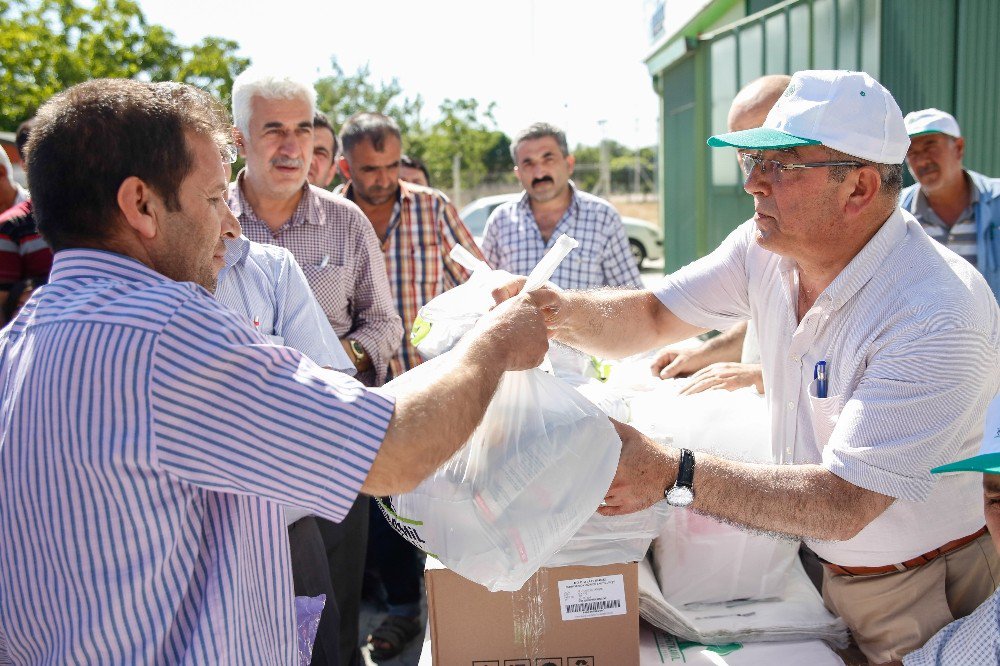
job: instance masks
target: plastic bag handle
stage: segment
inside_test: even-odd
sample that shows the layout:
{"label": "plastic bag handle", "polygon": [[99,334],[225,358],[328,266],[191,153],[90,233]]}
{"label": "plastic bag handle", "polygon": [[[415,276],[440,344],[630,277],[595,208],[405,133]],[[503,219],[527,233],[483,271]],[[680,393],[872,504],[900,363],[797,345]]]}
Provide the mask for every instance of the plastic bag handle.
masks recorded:
{"label": "plastic bag handle", "polygon": [[556,241],[552,248],[547,252],[528,276],[523,291],[530,292],[543,286],[551,277],[558,266],[571,250],[578,247],[579,243],[574,239],[563,233]]}
{"label": "plastic bag handle", "polygon": [[489,270],[489,265],[483,261],[474,256],[471,252],[461,245],[456,244],[449,253],[449,257],[461,266],[471,272],[484,269]]}

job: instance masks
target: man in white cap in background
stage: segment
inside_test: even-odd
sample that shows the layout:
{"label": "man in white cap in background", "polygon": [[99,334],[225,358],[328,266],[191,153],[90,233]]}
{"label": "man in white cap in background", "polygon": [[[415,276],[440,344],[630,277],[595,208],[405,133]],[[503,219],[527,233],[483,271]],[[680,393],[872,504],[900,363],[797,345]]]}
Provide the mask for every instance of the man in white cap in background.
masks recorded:
{"label": "man in white cap in background", "polygon": [[901,205],[912,214],[932,238],[942,243],[967,260],[983,274],[996,297],[1000,300],[1000,178],[991,178],[962,167],[965,145],[958,123],[952,115],[934,108],[910,112],[904,119],[911,142],[906,159],[910,172],[918,182],[903,191]]}
{"label": "man in white cap in background", "polygon": [[[939,664],[994,664],[1000,662],[1000,588],[993,595],[970,615],[951,623],[941,630],[922,648],[904,658],[904,666],[935,666]],[[985,431],[978,455],[933,469],[931,473],[972,472],[982,473],[983,504],[986,522],[993,540],[993,546],[1000,552],[1000,394],[993,401],[987,413]]]}
{"label": "man in white cap in background", "polygon": [[[983,434],[983,412],[1000,387],[1000,309],[984,280],[967,262],[931,239],[898,204],[908,140],[900,110],[889,92],[867,74],[841,71],[797,72],[761,128],[711,137],[708,145],[738,147],[756,215],[735,230],[713,253],[666,277],[655,290],[537,291],[532,295],[545,311],[550,336],[587,352],[616,359],[751,318],[758,330],[776,465],[753,465],[659,445],[627,426],[616,426],[629,447],[600,512],[608,516],[639,510],[661,500],[752,529],[801,538],[825,561],[823,588],[827,605],[845,619],[863,653],[874,663],[886,663],[919,648],[944,625],[971,612],[996,589],[989,572],[1000,566],[975,504],[980,490],[969,475],[930,476],[933,467],[974,452]],[[518,290],[515,282],[497,296]]]}

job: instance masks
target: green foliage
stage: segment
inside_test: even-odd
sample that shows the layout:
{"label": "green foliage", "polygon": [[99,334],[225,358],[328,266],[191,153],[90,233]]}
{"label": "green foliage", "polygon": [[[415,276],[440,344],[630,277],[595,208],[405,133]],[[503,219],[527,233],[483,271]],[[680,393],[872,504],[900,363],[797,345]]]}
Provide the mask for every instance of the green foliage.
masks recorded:
{"label": "green foliage", "polygon": [[460,156],[462,185],[466,187],[502,177],[511,167],[508,152],[511,139],[496,129],[496,123],[493,113],[496,103],[491,103],[481,111],[477,100],[469,98],[453,100],[447,99],[439,106],[441,117],[424,132],[409,137],[408,150],[412,156],[422,160],[430,171],[432,180],[437,187],[448,188],[454,187],[452,166],[455,154]]}
{"label": "green foliage", "polygon": [[399,124],[404,135],[420,131],[420,115],[424,103],[419,95],[414,100],[402,95],[402,89],[396,77],[389,82],[373,81],[368,63],[361,67],[353,74],[347,76],[335,57],[330,59],[333,73],[315,82],[318,109],[327,114],[334,128],[339,129],[350,116],[359,112],[377,112],[393,117]]}
{"label": "green foliage", "polygon": [[453,187],[452,168],[454,156],[461,155],[461,177],[465,186],[477,184],[483,180],[502,178],[511,168],[508,151],[511,139],[496,129],[492,103],[483,109],[475,99],[445,100],[439,108],[439,118],[429,125],[422,119],[423,101],[420,96],[412,99],[403,95],[401,86],[396,78],[387,82],[374,80],[367,64],[352,74],[346,74],[335,58],[331,60],[333,73],[316,82],[318,108],[328,115],[334,127],[339,129],[350,116],[360,111],[379,112],[394,118],[400,126],[403,137],[404,150],[413,157],[423,161],[428,168],[433,186],[446,189]]}
{"label": "green foliage", "polygon": [[32,116],[40,105],[53,95],[73,85],[94,78],[134,78],[153,81],[180,81],[192,83],[215,95],[228,106],[230,88],[236,75],[249,64],[249,60],[234,55],[239,46],[236,42],[215,37],[207,37],[192,47],[177,45],[173,33],[161,26],[148,23],[137,2],[130,0],[94,0],[85,4],[70,0],[3,0],[0,4],[0,88],[4,93],[0,116],[0,128],[12,130],[23,120]]}

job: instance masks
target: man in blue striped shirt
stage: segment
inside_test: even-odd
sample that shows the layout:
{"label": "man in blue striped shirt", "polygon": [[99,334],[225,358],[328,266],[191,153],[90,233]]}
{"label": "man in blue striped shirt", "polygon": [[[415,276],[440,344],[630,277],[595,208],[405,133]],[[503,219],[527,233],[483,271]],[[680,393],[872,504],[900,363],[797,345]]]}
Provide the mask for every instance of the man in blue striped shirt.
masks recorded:
{"label": "man in blue striped shirt", "polygon": [[49,285],[37,292],[0,336],[0,664],[102,663],[289,664],[296,662],[294,611],[282,505],[296,506],[337,520],[361,492],[384,495],[409,490],[454,453],[478,422],[504,370],[537,365],[546,347],[543,318],[530,299],[521,299],[483,320],[479,335],[462,345],[440,380],[394,401],[341,374],[321,368],[296,350],[274,345],[209,295],[225,257],[223,239],[237,237],[238,224],[226,205],[226,179],[220,155],[228,129],[216,104],[204,93],[188,85],[97,79],[71,88],[43,105],[27,151],[39,228],[57,252]]}

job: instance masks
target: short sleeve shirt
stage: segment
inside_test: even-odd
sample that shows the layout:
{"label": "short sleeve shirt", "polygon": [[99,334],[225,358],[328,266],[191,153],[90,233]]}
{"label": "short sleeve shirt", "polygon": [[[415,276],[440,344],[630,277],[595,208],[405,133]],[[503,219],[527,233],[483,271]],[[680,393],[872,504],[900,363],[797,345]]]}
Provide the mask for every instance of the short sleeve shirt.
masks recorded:
{"label": "short sleeve shirt", "polygon": [[[821,295],[800,322],[797,317],[798,272],[795,262],[758,247],[752,220],[737,228],[716,251],[667,277],[655,292],[665,306],[682,319],[697,326],[722,329],[752,317],[759,337],[766,398],[770,413],[774,462],[821,464],[850,483],[898,499],[851,541],[809,543],[822,558],[846,566],[880,566],[900,562],[977,531],[983,524],[978,481],[967,474],[931,476],[930,468],[974,454],[981,439],[985,409],[1000,387],[1000,311],[981,274],[952,252],[931,240],[910,215],[898,209]],[[813,366],[825,359],[830,375],[827,398],[817,398]]]}
{"label": "short sleeve shirt", "polygon": [[296,630],[288,542],[282,505],[299,507],[335,521],[350,509],[379,449],[394,408],[392,401],[340,373],[320,368],[294,349],[274,346],[199,286],[170,280],[130,258],[108,252],[76,249],[57,252],[50,283],[36,292],[11,324],[0,332],[0,624],[0,641],[13,663],[93,663],[290,664],[296,662]]}
{"label": "short sleeve shirt", "polygon": [[620,216],[610,203],[573,187],[570,205],[548,239],[543,239],[531,210],[530,200],[526,192],[518,201],[505,204],[495,210],[487,222],[482,243],[483,253],[493,268],[505,270],[518,275],[528,275],[562,234],[567,234],[581,244],[571,252],[556,269],[550,281],[565,289],[588,289],[606,286],[640,286],[641,278],[636,262],[630,251],[626,232]]}

